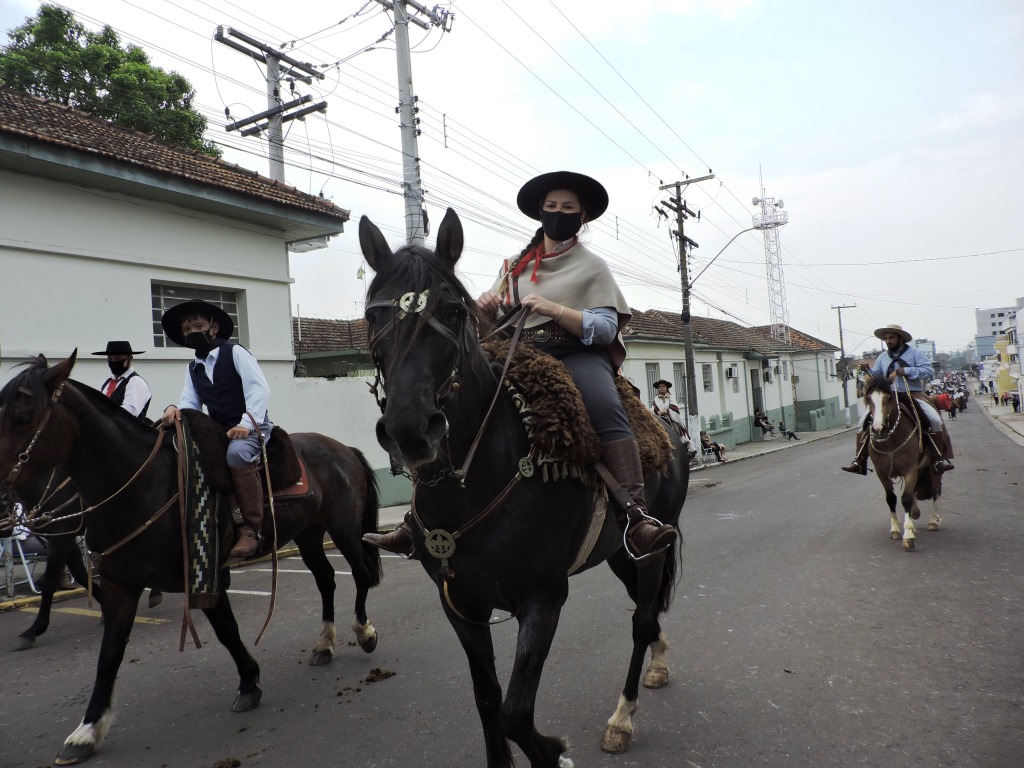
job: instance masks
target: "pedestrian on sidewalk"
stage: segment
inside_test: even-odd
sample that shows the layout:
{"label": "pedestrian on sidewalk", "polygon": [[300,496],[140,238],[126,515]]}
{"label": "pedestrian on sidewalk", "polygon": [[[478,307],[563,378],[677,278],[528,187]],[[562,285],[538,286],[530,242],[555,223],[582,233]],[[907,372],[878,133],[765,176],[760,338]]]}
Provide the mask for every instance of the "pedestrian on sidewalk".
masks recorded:
{"label": "pedestrian on sidewalk", "polygon": [[779,425],[779,430],[781,435],[786,437],[788,441],[794,439],[799,441],[800,439],[798,435],[795,432],[788,430],[784,421],[780,420]]}

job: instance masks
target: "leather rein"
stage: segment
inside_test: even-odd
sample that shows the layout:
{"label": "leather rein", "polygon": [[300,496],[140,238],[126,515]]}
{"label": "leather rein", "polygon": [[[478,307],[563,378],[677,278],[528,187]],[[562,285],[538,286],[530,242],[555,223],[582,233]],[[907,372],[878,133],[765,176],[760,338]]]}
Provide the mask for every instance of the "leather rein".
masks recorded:
{"label": "leather rein", "polygon": [[[916,436],[918,441],[918,447],[919,453],[923,446],[922,426],[905,378],[903,378],[908,398],[912,401],[907,405],[900,403],[897,391],[892,396],[894,401],[896,417],[889,429],[882,436],[876,437],[871,430],[869,436],[872,449],[889,458],[890,464],[889,476],[891,477],[895,467],[895,455],[912,439]],[[893,438],[900,423],[901,415],[906,407],[913,415],[914,423],[912,429],[900,444],[891,450],[886,450],[882,447]],[[881,427],[885,430],[885,419]]]}

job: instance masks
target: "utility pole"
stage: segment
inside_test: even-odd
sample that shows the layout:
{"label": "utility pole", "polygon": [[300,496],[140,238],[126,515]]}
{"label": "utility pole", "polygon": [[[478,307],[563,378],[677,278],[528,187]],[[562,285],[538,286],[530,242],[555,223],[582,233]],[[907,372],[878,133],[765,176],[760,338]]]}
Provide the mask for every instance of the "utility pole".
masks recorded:
{"label": "utility pole", "polygon": [[678,181],[674,183],[660,186],[658,190],[675,189],[675,196],[662,202],[676,213],[677,225],[676,235],[679,246],[679,266],[682,295],[682,309],[681,318],[684,330],[685,367],[687,396],[685,405],[688,428],[690,415],[699,416],[696,384],[690,308],[690,286],[688,266],[688,249],[700,247],[698,243],[685,236],[684,231],[684,221],[691,216],[699,219],[699,215],[688,208],[682,197],[682,189],[690,184],[713,179],[713,173],[705,176]]}
{"label": "utility pole", "polygon": [[[401,141],[403,161],[403,193],[408,244],[422,245],[428,230],[421,177],[417,138],[420,134],[417,102],[418,98],[413,92],[411,57],[408,28],[410,22],[428,31],[433,25],[441,28],[442,32],[449,32],[455,15],[437,5],[431,10],[413,0],[376,0],[385,8],[394,13],[396,53],[398,74],[399,104],[395,111],[400,117]],[[407,5],[426,17],[410,16]]]}
{"label": "utility pole", "polygon": [[[280,82],[282,74],[292,80],[297,79],[310,84],[313,78],[324,80],[324,74],[308,62],[301,62],[246,34],[225,26],[218,26],[215,33],[215,40],[265,65],[266,75],[267,110],[247,118],[229,123],[225,128],[228,132],[247,126],[239,135],[246,136],[267,132],[269,155],[269,177],[277,181],[285,182],[282,124],[315,112],[326,112],[327,101],[304,107],[293,112],[288,112],[313,100],[309,95],[284,103],[281,98]],[[281,72],[282,62],[289,66]]]}
{"label": "utility pole", "polygon": [[843,305],[830,307],[837,310],[839,326],[840,349],[843,374],[843,385],[844,407],[849,409],[849,402],[847,386],[848,380],[848,373],[844,346],[842,320],[841,313],[844,308],[854,308],[858,305]]}

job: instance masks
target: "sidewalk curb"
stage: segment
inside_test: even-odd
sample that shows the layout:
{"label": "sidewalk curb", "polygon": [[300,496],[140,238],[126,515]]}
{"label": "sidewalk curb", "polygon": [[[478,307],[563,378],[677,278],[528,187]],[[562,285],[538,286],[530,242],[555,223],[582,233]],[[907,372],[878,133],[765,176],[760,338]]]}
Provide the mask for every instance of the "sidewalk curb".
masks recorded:
{"label": "sidewalk curb", "polygon": [[699,472],[717,468],[725,465],[739,462],[781,451],[791,449],[820,440],[826,439],[852,431],[856,428],[852,426],[827,435],[818,435],[814,433],[804,433],[809,436],[801,437],[799,441],[788,441],[784,444],[780,444],[769,449],[732,458],[727,458],[721,462],[711,462],[690,466],[690,473]]}
{"label": "sidewalk curb", "polygon": [[1024,447],[1024,436],[1003,422],[999,415],[995,415],[990,412],[988,405],[981,399],[986,395],[980,395],[974,391],[972,399],[995,427],[1019,447]]}

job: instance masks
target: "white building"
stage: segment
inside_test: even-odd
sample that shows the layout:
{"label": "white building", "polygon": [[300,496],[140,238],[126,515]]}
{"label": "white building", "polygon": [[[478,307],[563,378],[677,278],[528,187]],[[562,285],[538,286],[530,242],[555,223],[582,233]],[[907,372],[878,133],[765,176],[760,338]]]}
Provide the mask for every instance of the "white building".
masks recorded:
{"label": "white building", "polygon": [[934,364],[937,358],[936,346],[935,342],[927,339],[914,339],[907,345],[915,348],[923,353],[930,363]]}
{"label": "white building", "polygon": [[350,214],[334,204],[229,164],[17,91],[0,88],[0,381],[10,377],[13,365],[39,353],[58,360],[79,349],[74,378],[98,385],[107,377],[106,359],[88,354],[105,348],[107,340],[127,340],[147,353],[136,357],[136,367],[155,393],[150,415],[179,400],[190,352],[165,340],[159,321],[164,308],[184,298],[205,298],[219,301],[236,320],[238,340],[258,357],[271,388],[271,418],[290,432],[322,432],[363,451],[377,471],[385,501],[390,493],[408,497],[408,482],[390,478],[386,454],[378,447],[373,430],[379,413],[362,379],[294,378],[288,243],[340,234]]}
{"label": "white building", "polygon": [[[976,350],[980,361],[995,353],[994,342],[997,337],[1004,334],[1007,328],[1012,325],[1012,315],[1015,311],[1015,306],[975,310],[976,322]],[[1021,300],[1017,300],[1020,305]]]}

